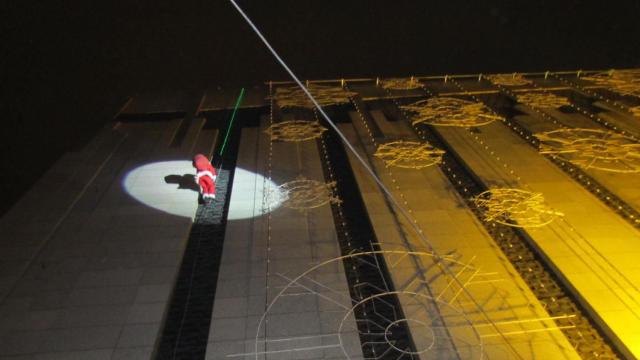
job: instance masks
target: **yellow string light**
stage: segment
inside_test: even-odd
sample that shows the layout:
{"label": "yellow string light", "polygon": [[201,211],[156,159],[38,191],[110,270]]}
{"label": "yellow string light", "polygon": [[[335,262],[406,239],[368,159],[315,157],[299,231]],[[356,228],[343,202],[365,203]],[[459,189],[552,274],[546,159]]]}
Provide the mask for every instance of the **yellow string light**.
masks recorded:
{"label": "yellow string light", "polygon": [[[313,84],[309,84],[307,88],[321,106],[326,106],[340,104],[345,104],[350,102],[350,97],[357,95],[357,93],[351,91],[347,91],[341,87],[323,86]],[[279,87],[276,89],[274,97],[277,104],[282,108],[291,107],[314,108],[314,104],[309,99],[302,89],[296,86],[297,87]]]}
{"label": "yellow string light", "polygon": [[419,169],[441,163],[444,151],[436,148],[428,143],[423,143],[411,141],[396,141],[379,145],[374,155],[384,161],[387,166],[395,166],[403,168]]}
{"label": "yellow string light", "polygon": [[603,86],[614,92],[624,95],[640,97],[640,69],[631,69],[627,70],[614,70],[607,72],[603,72],[583,77],[581,79],[590,81]]}
{"label": "yellow string light", "polygon": [[485,77],[493,83],[497,85],[511,86],[515,86],[528,85],[532,83],[531,81],[523,77],[521,74],[514,73],[512,74],[500,74],[488,75]]}
{"label": "yellow string light", "polygon": [[390,90],[411,90],[416,89],[421,87],[421,85],[415,78],[411,77],[412,78],[393,78],[385,79],[380,81],[380,86],[385,89]]}
{"label": "yellow string light", "polygon": [[540,153],[557,155],[574,164],[586,169],[597,169],[611,172],[628,173],[635,173],[640,172],[640,145],[631,138],[615,132],[595,129],[561,129],[533,135],[540,141]]}
{"label": "yellow string light", "polygon": [[272,141],[298,142],[310,140],[321,137],[323,132],[328,130],[316,121],[296,120],[291,121],[285,121],[272,124],[265,132],[270,135]]}
{"label": "yellow string light", "polygon": [[497,188],[482,193],[473,198],[474,203],[483,213],[486,222],[494,222],[513,227],[529,228],[532,227],[541,227],[550,223],[555,219],[563,214],[552,209],[544,202],[543,194],[514,188]]}
{"label": "yellow string light", "polygon": [[568,106],[571,104],[567,98],[550,93],[542,92],[531,92],[529,93],[525,93],[517,96],[517,101],[526,105],[537,108],[548,109],[552,109],[559,108],[563,106]]}
{"label": "yellow string light", "polygon": [[434,97],[429,99],[416,102],[409,105],[400,106],[400,108],[406,111],[410,114],[413,125],[424,123],[437,126],[451,126],[462,127],[481,126],[503,118],[494,114],[482,103],[469,101],[457,98],[445,97]]}

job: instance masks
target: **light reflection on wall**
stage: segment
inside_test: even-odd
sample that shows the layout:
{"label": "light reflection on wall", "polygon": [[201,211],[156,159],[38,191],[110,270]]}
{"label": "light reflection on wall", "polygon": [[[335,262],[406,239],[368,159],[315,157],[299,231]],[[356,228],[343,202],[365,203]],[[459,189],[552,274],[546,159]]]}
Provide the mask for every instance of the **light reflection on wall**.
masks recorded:
{"label": "light reflection on wall", "polygon": [[[127,174],[122,182],[122,186],[128,194],[138,201],[152,208],[174,215],[193,218],[197,210],[198,192],[194,190],[195,184],[190,180],[195,171],[190,160],[156,162],[143,165],[132,170]],[[263,211],[263,187],[277,195],[278,186],[261,175],[236,167],[231,202],[229,207],[228,220],[239,220],[261,215]],[[270,210],[277,208],[279,203],[271,203]]]}

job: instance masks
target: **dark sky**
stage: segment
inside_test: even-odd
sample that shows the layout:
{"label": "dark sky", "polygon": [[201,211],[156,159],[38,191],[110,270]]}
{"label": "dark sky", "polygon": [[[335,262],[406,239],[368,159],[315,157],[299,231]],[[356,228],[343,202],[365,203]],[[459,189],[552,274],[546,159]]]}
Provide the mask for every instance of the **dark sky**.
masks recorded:
{"label": "dark sky", "polygon": [[[1,134],[2,157],[0,181],[1,204],[9,204],[59,155],[95,132],[114,112],[122,98],[140,91],[193,90],[219,85],[233,87],[286,77],[252,32],[226,0],[192,1],[44,1],[22,0],[1,2],[2,52],[0,56],[1,109],[4,116]],[[237,0],[302,78],[325,78],[396,75],[559,70],[640,66],[640,1],[583,1],[573,0],[539,1],[423,0],[419,1]]]}

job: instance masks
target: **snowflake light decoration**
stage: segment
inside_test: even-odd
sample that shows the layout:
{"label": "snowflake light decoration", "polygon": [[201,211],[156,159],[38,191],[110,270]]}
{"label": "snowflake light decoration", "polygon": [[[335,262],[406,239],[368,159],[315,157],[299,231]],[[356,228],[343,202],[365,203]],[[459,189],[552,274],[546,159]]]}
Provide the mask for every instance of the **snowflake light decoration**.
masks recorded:
{"label": "snowflake light decoration", "polygon": [[595,169],[612,172],[627,173],[635,173],[640,172],[640,145],[632,139],[623,135],[614,132],[594,129],[564,129],[535,134],[533,135],[540,140],[540,153],[557,155],[574,164],[586,169]]}
{"label": "snowflake light decoration", "polygon": [[336,182],[325,183],[314,180],[310,180],[303,177],[300,177],[295,180],[287,182],[279,186],[274,196],[271,197],[271,201],[296,210],[304,211],[319,207],[331,203],[339,203],[340,199],[335,194]]}
{"label": "snowflake light decoration", "polygon": [[529,228],[530,227],[541,227],[548,224],[563,214],[555,211],[548,206],[544,201],[544,196],[540,193],[536,193],[514,188],[497,188],[482,193],[473,198],[474,205],[483,212],[485,221],[494,222],[513,227]]}
{"label": "snowflake light decoration", "polygon": [[613,70],[608,72],[604,72],[582,77],[581,79],[590,81],[605,87],[614,92],[624,95],[640,97],[640,69],[632,69],[628,70]]}
{"label": "snowflake light decoration", "polygon": [[443,97],[434,97],[429,99],[420,101],[400,107],[412,115],[412,124],[425,123],[438,126],[447,126],[468,127],[485,125],[502,118],[492,113],[484,104],[465,100],[457,98]]}
{"label": "snowflake light decoration", "polygon": [[387,166],[395,166],[404,168],[419,169],[440,163],[441,162],[444,151],[436,148],[428,143],[424,143],[409,141],[396,141],[380,145],[374,155],[382,159]]}
{"label": "snowflake light decoration", "polygon": [[[356,92],[346,90],[341,87],[323,86],[313,84],[309,84],[307,88],[316,100],[321,106],[325,106],[349,103],[351,97],[356,96]],[[277,104],[282,108],[290,107],[313,108],[314,105],[303,90],[298,87],[278,87],[275,92],[274,98]]]}
{"label": "snowflake light decoration", "polygon": [[[355,360],[394,359],[398,360],[459,358],[469,360],[486,358],[484,336],[497,337],[494,330],[486,330],[489,323],[478,319],[477,315],[461,306],[469,302],[468,289],[487,287],[486,282],[496,278],[471,264],[457,261],[448,256],[436,259],[434,254],[420,251],[391,250],[363,252],[354,251],[339,257],[315,261],[307,270],[290,275],[274,272],[273,276],[284,280],[273,293],[264,313],[256,320],[255,334],[263,334],[267,326],[289,329],[290,338],[274,337],[277,346],[267,346],[261,359],[300,359],[299,353],[309,351],[309,339],[314,338],[332,347],[332,359]],[[336,289],[335,281],[331,282],[326,275],[338,264],[357,264],[359,272],[369,271],[380,272],[378,258],[384,258],[392,270],[400,271],[420,280],[400,282],[391,289],[384,283],[379,285],[356,277],[352,294],[340,288]],[[307,322],[308,317],[285,317],[281,316],[306,298],[315,299],[321,303],[328,302],[331,306],[328,311],[319,311],[315,321],[324,324],[319,331],[309,336]],[[232,357],[253,358],[265,339],[258,335],[250,353],[237,353]],[[455,273],[455,278],[441,272],[444,267]],[[412,346],[408,346],[407,328],[413,331],[411,339]],[[314,359],[327,358],[320,348]],[[538,319],[525,319],[526,323],[539,323]]]}
{"label": "snowflake light decoration", "polygon": [[525,93],[521,95],[517,95],[517,101],[526,105],[537,108],[546,109],[556,109],[565,106],[570,105],[569,100],[565,97],[560,96],[550,93],[531,92],[529,93]]}
{"label": "snowflake light decoration", "polygon": [[316,121],[296,120],[287,121],[276,123],[270,126],[265,132],[270,135],[271,141],[299,142],[310,140],[321,137],[323,132],[328,130]]}
{"label": "snowflake light decoration", "polygon": [[528,85],[533,82],[523,77],[521,74],[514,73],[512,74],[501,74],[487,75],[486,77],[494,84],[498,85],[511,86],[515,86]]}
{"label": "snowflake light decoration", "polygon": [[[404,359],[435,359],[452,358],[447,355],[455,342],[459,353],[464,353],[463,359],[482,359],[483,338],[477,328],[467,315],[457,307],[449,303],[418,292],[394,291],[380,294],[368,295],[363,299],[356,302],[343,318],[338,329],[338,333],[341,339],[355,333],[367,340],[362,342],[362,348],[355,348],[343,347],[345,360]],[[408,327],[415,331],[412,335],[415,342],[415,348],[401,347],[397,340],[397,334],[402,333],[402,329]],[[386,356],[368,357],[362,358],[363,350],[375,343],[376,351]],[[393,304],[398,300],[412,311],[409,316],[400,318],[398,309]],[[377,321],[365,320],[356,320],[356,325],[349,320],[359,313],[373,313],[371,317],[375,317]],[[456,323],[454,337],[447,336],[444,330],[448,325],[444,320]],[[371,328],[366,331],[359,331],[357,323],[364,322]]]}
{"label": "snowflake light decoration", "polygon": [[380,84],[382,88],[392,90],[411,90],[416,89],[421,87],[421,83],[412,77],[410,78],[392,78],[381,80]]}

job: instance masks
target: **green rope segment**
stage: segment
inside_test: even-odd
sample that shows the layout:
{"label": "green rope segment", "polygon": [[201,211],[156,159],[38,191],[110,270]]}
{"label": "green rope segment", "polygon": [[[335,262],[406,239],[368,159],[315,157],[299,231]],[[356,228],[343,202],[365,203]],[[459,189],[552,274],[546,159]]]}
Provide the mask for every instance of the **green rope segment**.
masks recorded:
{"label": "green rope segment", "polygon": [[245,88],[241,88],[240,94],[239,95],[236,101],[231,117],[226,133],[224,139],[219,155],[222,156],[226,147],[232,126],[235,119],[238,108],[241,102],[245,92]]}

